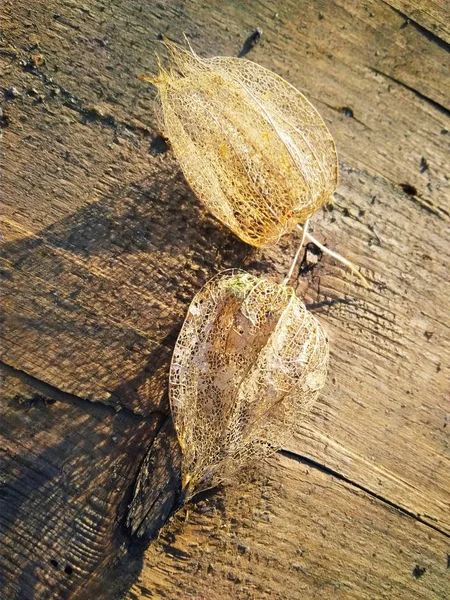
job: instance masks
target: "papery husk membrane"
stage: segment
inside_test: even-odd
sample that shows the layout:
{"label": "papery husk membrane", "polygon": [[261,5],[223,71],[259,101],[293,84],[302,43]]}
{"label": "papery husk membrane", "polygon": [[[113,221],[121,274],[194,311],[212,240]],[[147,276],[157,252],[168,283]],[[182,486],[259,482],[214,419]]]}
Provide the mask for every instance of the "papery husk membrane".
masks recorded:
{"label": "papery husk membrane", "polygon": [[165,42],[171,56],[171,67],[150,80],[158,87],[162,113],[163,127],[188,182],[196,194],[212,213],[244,241],[255,246],[267,246],[276,243],[282,235],[305,221],[331,198],[337,184],[338,169],[335,144],[321,116],[308,100],[295,88],[276,74],[248,60],[226,57],[203,59],[170,42]]}
{"label": "papery husk membrane", "polygon": [[293,289],[238,270],[230,270],[218,275],[205,285],[193,299],[175,347],[170,372],[170,404],[175,426],[183,454],[182,465],[183,486],[186,496],[230,479],[235,471],[251,461],[266,456],[281,447],[309,411],[325,381],[328,361],[328,342],[323,328],[295,294]]}

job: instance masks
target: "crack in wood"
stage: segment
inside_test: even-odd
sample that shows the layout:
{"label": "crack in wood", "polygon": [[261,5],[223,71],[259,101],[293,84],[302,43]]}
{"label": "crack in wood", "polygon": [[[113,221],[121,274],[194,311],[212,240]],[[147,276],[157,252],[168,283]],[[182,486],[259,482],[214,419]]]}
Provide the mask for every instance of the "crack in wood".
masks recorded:
{"label": "crack in wood", "polygon": [[[3,360],[0,360],[0,366],[5,373],[18,378],[23,383],[33,388],[38,392],[43,394],[54,400],[69,403],[80,403],[80,402],[92,404],[103,407],[104,409],[113,414],[120,412],[138,421],[143,419],[142,415],[134,412],[129,408],[121,404],[118,400],[116,396],[112,395],[111,399],[116,400],[116,404],[109,404],[99,401],[94,401],[66,392],[55,386],[39,379],[31,375],[25,371],[11,366]],[[159,414],[164,416],[163,412],[155,411],[150,414],[152,415]]]}
{"label": "crack in wood", "polygon": [[181,475],[181,451],[171,417],[167,417],[162,423],[140,466],[134,482],[133,496],[126,517],[126,524],[130,531],[132,536],[148,542],[153,538],[156,533],[180,507]]}
{"label": "crack in wood", "polygon": [[413,93],[417,97],[421,99],[440,112],[447,116],[450,116],[450,109],[449,109],[438,102],[430,98],[421,92],[412,87],[393,76],[386,73],[374,67],[368,67],[374,73],[382,76],[397,84],[407,90]]}
{"label": "crack in wood", "polygon": [[450,534],[428,521],[412,511],[394,502],[352,479],[333,469],[315,460],[286,449],[282,449],[279,453],[284,456],[299,463],[317,470],[324,474],[331,476],[367,494],[373,498],[383,503],[405,515],[415,520],[441,534],[450,540]]}
{"label": "crack in wood", "polygon": [[396,13],[400,16],[405,19],[405,24],[410,25],[428,40],[442,48],[446,51],[450,53],[450,44],[445,40],[416,21],[394,6],[387,0],[382,0],[383,3],[388,6]]}

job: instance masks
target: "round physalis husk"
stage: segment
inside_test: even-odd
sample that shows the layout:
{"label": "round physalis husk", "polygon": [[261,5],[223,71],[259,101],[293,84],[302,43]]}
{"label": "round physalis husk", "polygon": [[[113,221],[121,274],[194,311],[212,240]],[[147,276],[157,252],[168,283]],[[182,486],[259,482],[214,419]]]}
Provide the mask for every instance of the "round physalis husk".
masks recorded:
{"label": "round physalis husk", "polygon": [[203,59],[175,44],[165,41],[172,60],[169,69],[161,68],[157,76],[144,78],[158,87],[163,129],[170,142],[187,180],[195,193],[213,214],[243,240],[255,247],[275,244],[284,233],[303,223],[325,203],[329,201],[337,186],[338,166],[334,141],[322,118],[305,96],[278,75],[248,60],[229,57]]}
{"label": "round physalis husk", "polygon": [[175,426],[182,451],[182,474],[184,497],[189,498],[192,494],[230,479],[230,475],[251,460],[264,457],[280,448],[310,409],[325,381],[328,361],[328,344],[326,334],[317,319],[309,312],[291,287],[274,283],[239,270],[229,270],[221,273],[208,282],[193,299],[175,347],[170,370],[170,404]]}

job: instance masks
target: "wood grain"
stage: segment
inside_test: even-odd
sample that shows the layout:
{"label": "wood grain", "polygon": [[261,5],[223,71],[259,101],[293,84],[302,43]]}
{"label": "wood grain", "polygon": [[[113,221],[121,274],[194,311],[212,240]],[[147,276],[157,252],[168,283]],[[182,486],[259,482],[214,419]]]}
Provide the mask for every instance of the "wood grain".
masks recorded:
{"label": "wood grain", "polygon": [[447,564],[448,541],[436,532],[346,484],[286,457],[280,457],[252,472],[248,472],[238,488],[229,487],[223,493],[203,500],[179,513],[161,533],[157,541],[149,548],[141,575],[126,596],[127,600],[150,598],[213,600],[227,599],[246,600],[274,599],[279,600],[298,600],[307,598],[347,600],[366,598],[406,600],[446,600],[450,586]]}
{"label": "wood grain", "polygon": [[450,29],[448,19],[448,7],[445,0],[385,0],[387,4],[398,10],[401,14],[405,16],[407,23],[419,28],[424,35],[428,36],[437,43],[443,45],[450,43]]}
{"label": "wood grain", "polygon": [[[342,1],[234,3],[163,2],[39,1],[32,4],[5,2],[2,87],[4,91],[3,234],[4,363],[81,400],[87,419],[82,453],[92,455],[93,411],[122,410],[149,432],[134,460],[124,488],[138,487],[129,520],[144,536],[154,531],[176,503],[176,479],[170,479],[179,457],[173,434],[163,432],[152,448],[153,432],[167,410],[167,374],[171,351],[188,304],[203,283],[219,269],[233,266],[282,279],[299,240],[285,238],[278,247],[256,252],[237,240],[202,209],[185,183],[170,152],[158,154],[152,140],[158,132],[153,109],[153,91],[136,77],[156,69],[152,41],[162,32],[179,41],[185,31],[200,55],[237,55],[247,35],[260,25],[264,36],[248,57],[284,76],[311,99],[329,124],[339,150],[341,177],[333,208],[314,218],[313,233],[360,266],[372,285],[367,292],[333,261],[325,257],[309,270],[306,256],[296,284],[298,292],[327,326],[333,346],[329,383],[315,412],[298,430],[287,450],[311,460],[305,486],[331,481],[331,472],[347,481],[331,486],[328,515],[318,501],[308,510],[337,540],[349,529],[353,534],[332,547],[341,570],[339,581],[351,581],[338,597],[442,597],[448,583],[440,561],[450,530],[448,407],[450,346],[448,306],[448,224],[450,212],[448,172],[449,114],[448,10],[439,4],[371,1],[356,4]],[[8,579],[11,599],[19,588],[12,580],[22,572],[28,583],[24,598],[77,597],[83,576],[86,591],[100,585],[107,572],[104,552],[119,555],[98,524],[99,551],[72,588],[63,579],[47,580],[36,565],[44,562],[62,529],[43,539],[37,560],[13,551]],[[286,523],[303,496],[296,466],[290,465],[295,484],[279,499],[276,528],[268,525],[266,534],[283,561],[291,561],[292,552],[279,541],[278,528],[295,541],[305,521]],[[146,585],[160,597],[170,597],[171,583],[151,571],[156,550],[150,550],[138,595]],[[6,439],[19,438],[24,424],[12,390],[1,409],[13,423]],[[206,572],[189,570],[181,577],[192,598],[206,593],[210,580]],[[321,575],[310,580],[301,568],[293,573],[292,585],[320,598]],[[269,561],[264,571],[271,593],[282,594],[279,563]],[[320,548],[320,528],[311,528],[307,570],[313,571]],[[57,464],[58,444],[32,439],[28,450],[37,455],[48,450]],[[225,492],[226,520],[239,519],[238,492]],[[355,551],[350,539],[376,553],[367,586],[365,556]],[[103,523],[112,538],[123,525],[125,510],[117,524],[111,507]],[[410,575],[423,550],[428,558],[427,575],[416,579]],[[334,523],[356,493],[362,502],[344,520]],[[374,528],[356,526],[375,501]],[[54,439],[66,437],[72,416],[68,415],[55,428]],[[188,526],[184,544],[195,537],[200,545],[205,534]],[[399,577],[392,555],[406,552]],[[249,507],[258,500],[258,482],[248,492]],[[386,510],[390,516],[389,537],[381,526]],[[234,586],[224,581],[221,595],[233,594]],[[344,562],[341,554],[349,546],[355,555]],[[421,541],[419,554],[414,552],[416,531]],[[256,544],[259,527],[248,525]],[[63,504],[54,504],[62,524]],[[147,450],[140,478],[134,477]],[[391,582],[397,595],[388,593],[385,581]],[[106,494],[110,484],[105,476],[101,484]],[[233,556],[223,554],[223,570]],[[45,429],[46,412],[37,423]],[[81,510],[82,498],[70,500]],[[151,471],[157,457],[161,468]]]}
{"label": "wood grain", "polygon": [[86,402],[41,384],[37,390],[32,379],[25,378],[11,369],[2,369],[2,400],[0,426],[1,475],[0,484],[0,525],[2,544],[0,556],[0,598],[5,599],[80,597],[86,585],[93,586],[99,578],[105,587],[104,574],[119,558],[126,559],[130,545],[128,536],[118,525],[126,512],[134,480],[145,450],[152,442],[162,422],[162,415],[146,422],[127,412],[116,412],[111,408]]}

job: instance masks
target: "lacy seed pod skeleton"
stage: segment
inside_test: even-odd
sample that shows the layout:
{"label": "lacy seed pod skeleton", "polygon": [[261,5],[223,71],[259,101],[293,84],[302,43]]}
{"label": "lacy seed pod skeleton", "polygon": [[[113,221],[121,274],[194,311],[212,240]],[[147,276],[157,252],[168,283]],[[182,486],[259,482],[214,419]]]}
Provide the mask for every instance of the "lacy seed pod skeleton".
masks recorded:
{"label": "lacy seed pod skeleton", "polygon": [[276,74],[248,60],[226,57],[203,59],[171,42],[164,41],[172,57],[172,69],[161,68],[157,77],[141,77],[158,88],[162,111],[163,127],[188,182],[196,194],[216,217],[247,243],[257,247],[275,244],[283,234],[304,223],[303,238],[313,242],[323,251],[344,263],[359,277],[365,281],[350,262],[321,244],[307,232],[308,219],[330,199],[337,186],[338,166],[334,141],[319,113],[299,91]]}
{"label": "lacy seed pod skeleton", "polygon": [[183,454],[182,463],[183,499],[187,500],[195,493],[227,480],[233,472],[252,459],[265,456],[279,448],[299,420],[307,413],[325,382],[328,359],[328,344],[324,330],[314,316],[308,312],[291,287],[274,283],[238,270],[228,270],[218,275],[208,282],[193,299],[175,347],[170,370],[170,402],[173,419]]}

